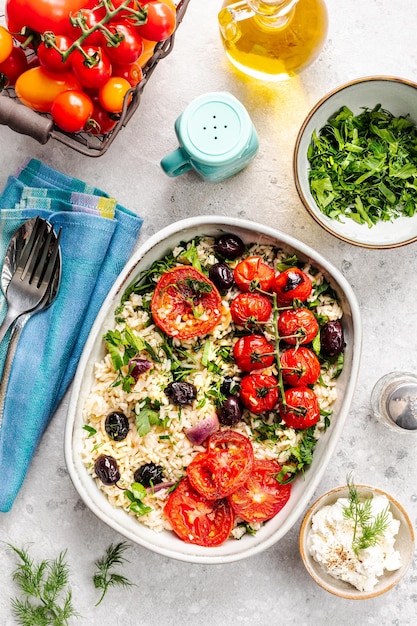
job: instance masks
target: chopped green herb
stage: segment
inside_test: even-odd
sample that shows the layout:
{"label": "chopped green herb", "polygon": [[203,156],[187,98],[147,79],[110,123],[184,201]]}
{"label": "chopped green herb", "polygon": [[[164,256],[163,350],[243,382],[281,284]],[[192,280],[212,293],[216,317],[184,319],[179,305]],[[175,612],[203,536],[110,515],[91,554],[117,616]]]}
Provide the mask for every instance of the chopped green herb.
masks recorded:
{"label": "chopped green herb", "polygon": [[129,510],[135,513],[136,515],[141,516],[151,512],[152,508],[143,503],[143,500],[147,494],[146,488],[141,484],[137,482],[133,482],[130,490],[126,488],[125,493],[126,497],[130,500]]}
{"label": "chopped green herb", "polygon": [[97,433],[97,430],[96,429],[92,427],[87,424],[85,424],[82,428],[87,432],[89,433],[89,438]]}

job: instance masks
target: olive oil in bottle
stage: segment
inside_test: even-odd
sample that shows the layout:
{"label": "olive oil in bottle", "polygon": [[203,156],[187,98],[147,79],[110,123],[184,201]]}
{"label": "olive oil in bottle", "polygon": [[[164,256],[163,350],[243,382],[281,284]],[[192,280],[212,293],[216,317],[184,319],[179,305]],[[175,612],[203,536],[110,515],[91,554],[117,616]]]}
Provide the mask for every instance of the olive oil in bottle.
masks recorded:
{"label": "olive oil in bottle", "polygon": [[243,72],[257,79],[273,81],[285,80],[296,75],[314,61],[320,53],[326,39],[328,23],[326,6],[324,0],[244,0],[236,2],[235,0],[225,0],[218,17],[221,39],[227,55],[234,66]]}

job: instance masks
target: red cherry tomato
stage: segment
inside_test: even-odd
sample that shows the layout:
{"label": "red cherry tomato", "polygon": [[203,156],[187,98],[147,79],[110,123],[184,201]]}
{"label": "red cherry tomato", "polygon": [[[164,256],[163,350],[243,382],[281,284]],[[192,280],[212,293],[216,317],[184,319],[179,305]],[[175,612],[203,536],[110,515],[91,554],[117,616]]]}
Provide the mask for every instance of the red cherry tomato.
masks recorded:
{"label": "red cherry tomato", "polygon": [[85,128],[86,132],[93,135],[103,135],[109,133],[116,125],[118,116],[111,114],[102,107],[97,96],[92,98],[94,108]]}
{"label": "red cherry tomato", "polygon": [[250,372],[256,370],[263,369],[272,365],[275,358],[275,350],[274,345],[269,342],[263,335],[254,335],[241,336],[236,342],[233,349],[233,355],[237,365],[243,372]]}
{"label": "red cherry tomato", "polygon": [[242,402],[247,409],[253,413],[258,415],[273,410],[277,404],[279,397],[278,382],[275,376],[258,373],[245,376],[241,381],[240,396]]}
{"label": "red cherry tomato", "polygon": [[156,1],[152,2],[141,1],[141,6],[146,6],[147,12],[147,20],[145,24],[136,27],[141,36],[148,40],[155,41],[163,41],[172,35],[176,27],[176,11],[172,10],[172,8],[165,3]]}
{"label": "red cherry tomato", "polygon": [[131,84],[124,78],[115,76],[111,76],[100,88],[98,94],[100,103],[104,109],[111,113],[119,113],[122,111],[126,94],[131,88]]}
{"label": "red cherry tomato", "polygon": [[286,405],[280,407],[280,415],[287,426],[296,429],[305,429],[317,423],[320,417],[320,409],[316,395],[313,390],[308,387],[292,387],[285,391],[285,397]]}
{"label": "red cherry tomato", "polygon": [[245,482],[249,476],[253,465],[253,448],[249,439],[238,432],[228,430],[224,431],[218,431],[209,437],[207,447],[207,452],[198,454],[188,466],[186,471],[191,484],[200,494],[211,500],[226,497]]}
{"label": "red cherry tomato", "polygon": [[185,542],[201,546],[212,547],[220,545],[226,541],[230,534],[234,524],[234,515],[227,499],[209,500],[194,490],[188,479],[184,478],[169,496],[165,506],[164,511],[175,533]]}
{"label": "red cherry tomato", "polygon": [[127,64],[134,63],[141,56],[144,47],[142,38],[137,32],[134,27],[123,21],[110,22],[107,26],[108,31],[121,40],[117,45],[113,45],[103,34],[101,44],[106,53],[109,57],[112,63],[123,64]]}
{"label": "red cherry tomato", "polygon": [[257,323],[267,322],[271,316],[272,310],[272,306],[269,298],[259,293],[245,292],[237,295],[233,300],[230,306],[230,310],[232,318],[235,324],[249,328],[254,326]]}
{"label": "red cherry tomato", "polygon": [[[105,16],[106,12],[104,7],[97,7],[93,8],[84,8],[70,13],[73,18],[78,17],[82,19],[84,27],[88,30],[95,27]],[[97,29],[87,36],[84,40],[82,46],[97,46],[102,44],[102,35],[100,29]],[[79,25],[73,25],[69,22],[67,30],[69,36],[75,40],[79,38],[84,33]]]}
{"label": "red cherry tomato", "polygon": [[296,299],[302,302],[306,301],[312,291],[312,281],[308,275],[297,267],[293,267],[285,270],[276,276],[272,288],[276,292],[278,304],[283,305],[291,304],[294,299]]}
{"label": "red cherry tomato", "polygon": [[63,92],[57,96],[52,104],[51,111],[52,117],[57,126],[66,132],[74,133],[83,130],[91,115],[94,107],[91,99],[85,92],[69,90]]}
{"label": "red cherry tomato", "polygon": [[305,386],[314,384],[318,379],[320,375],[321,369],[320,363],[316,355],[310,349],[303,346],[298,347],[285,350],[282,354],[280,358],[283,380],[285,384],[293,387],[298,386]]}
{"label": "red cherry tomato", "polygon": [[82,8],[97,3],[97,0],[6,0],[5,9],[6,21],[10,32],[19,33],[25,26],[39,33],[47,31],[52,31],[58,34],[63,34],[67,32],[69,20],[68,19],[69,14],[76,12]]}
{"label": "red cherry tomato", "polygon": [[143,78],[143,74],[141,65],[138,60],[134,63],[125,65],[117,65],[113,64],[112,76],[117,76],[126,79],[130,83],[131,87],[136,87],[140,82]]}
{"label": "red cherry tomato", "polygon": [[151,302],[152,315],[156,325],[168,335],[180,339],[184,339],[207,334],[220,322],[222,305],[220,295],[214,284],[201,272],[189,266],[182,266],[169,270],[163,274],[156,285]]}
{"label": "red cherry tomato", "polygon": [[255,459],[252,471],[246,483],[231,494],[228,498],[230,505],[237,516],[249,523],[261,523],[271,519],[285,506],[289,499],[291,491],[291,484],[281,484],[277,481],[276,477],[281,470],[281,466],[274,460],[261,460]]}
{"label": "red cherry tomato", "polygon": [[[40,65],[49,71],[54,72],[60,72],[71,69],[71,54],[64,62],[60,53],[53,47],[48,46],[43,40],[38,47],[37,52]],[[72,45],[73,41],[70,37],[63,35],[55,35],[55,45],[62,53],[66,52]]]}
{"label": "red cherry tomato", "polygon": [[6,86],[13,86],[20,75],[28,69],[28,63],[26,55],[22,48],[18,46],[13,46],[11,53],[0,65],[0,74],[3,78],[0,75],[0,84],[2,83]]}
{"label": "red cherry tomato", "polygon": [[257,256],[251,256],[238,263],[234,269],[234,276],[235,282],[239,289],[244,292],[253,291],[258,288],[264,291],[269,291],[271,288],[275,277],[275,273],[273,269],[263,261],[261,257]]}
{"label": "red cherry tomato", "polygon": [[110,78],[112,71],[111,63],[109,58],[100,46],[88,46],[83,48],[84,53],[91,59],[91,65],[80,50],[76,50],[71,54],[72,64],[72,69],[74,74],[83,86],[89,89],[98,89]]}
{"label": "red cherry tomato", "polygon": [[318,333],[319,325],[314,315],[308,308],[299,308],[297,309],[289,309],[281,313],[278,320],[278,330],[280,338],[290,345],[294,345],[310,343]]}

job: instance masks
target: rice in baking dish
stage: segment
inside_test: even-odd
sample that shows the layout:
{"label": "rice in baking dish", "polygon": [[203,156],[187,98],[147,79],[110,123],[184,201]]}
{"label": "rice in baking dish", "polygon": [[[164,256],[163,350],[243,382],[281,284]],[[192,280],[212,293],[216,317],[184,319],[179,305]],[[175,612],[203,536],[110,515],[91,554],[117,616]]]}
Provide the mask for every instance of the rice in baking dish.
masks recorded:
{"label": "rice in baking dish", "polygon": [[[146,343],[148,350],[143,352],[143,357],[152,360],[149,355],[149,349],[159,356],[159,362],[152,362],[152,367],[141,374],[130,389],[120,383],[120,372],[116,371],[110,351],[95,365],[94,382],[84,407],[84,434],[83,461],[87,470],[114,507],[122,507],[130,515],[137,515],[131,509],[125,490],[129,490],[134,480],[134,472],[144,464],[153,463],[162,467],[164,484],[173,485],[185,475],[185,469],[197,453],[205,450],[204,445],[193,445],[185,433],[188,429],[217,412],[214,391],[227,376],[238,386],[242,373],[232,359],[224,359],[224,353],[229,351],[235,342],[238,329],[231,318],[230,303],[238,291],[233,286],[222,298],[221,320],[208,335],[182,340],[171,338],[170,345],[182,365],[182,371],[190,370],[185,379],[194,385],[197,391],[197,397],[191,406],[175,406],[163,391],[173,379],[172,360],[163,348],[166,337],[155,325],[149,307],[152,290],[141,293],[134,289],[129,289],[125,299],[116,309],[114,326],[109,330],[122,332],[126,328]],[[230,428],[246,435],[251,440],[256,458],[277,460],[281,465],[289,460],[306,435],[306,431],[292,429],[278,422],[274,438],[265,439],[261,436],[259,427],[262,422],[272,423],[277,420],[276,411],[266,415],[256,415],[245,409],[241,420]],[[322,361],[320,378],[313,387],[318,399],[321,416],[319,421],[309,432],[317,440],[327,427],[337,395],[336,380],[341,368],[340,358]],[[310,277],[313,283],[313,291],[308,300],[319,320],[339,320],[342,316],[342,310],[331,288],[326,288],[323,276],[315,267],[295,261]],[[202,237],[177,246],[167,258],[171,266],[193,263],[205,270],[219,260],[213,249],[214,237]],[[136,517],[139,522],[157,531],[171,528],[163,510],[169,489],[149,489],[144,502],[152,511]],[[272,246],[255,244],[247,245],[244,256],[226,263],[232,268],[243,258],[258,254],[274,269],[290,255]],[[99,455],[110,455],[117,463],[121,478],[116,485],[105,485],[95,476],[94,465]],[[129,419],[129,428],[126,438],[121,441],[111,439],[105,429],[106,416],[113,411],[122,411]],[[138,429],[136,416],[149,407],[157,407],[158,418],[157,423]],[[273,341],[272,327],[267,324],[263,329],[265,336]],[[151,279],[156,283],[161,273],[154,272]],[[267,369],[267,373],[277,373],[275,364]]]}

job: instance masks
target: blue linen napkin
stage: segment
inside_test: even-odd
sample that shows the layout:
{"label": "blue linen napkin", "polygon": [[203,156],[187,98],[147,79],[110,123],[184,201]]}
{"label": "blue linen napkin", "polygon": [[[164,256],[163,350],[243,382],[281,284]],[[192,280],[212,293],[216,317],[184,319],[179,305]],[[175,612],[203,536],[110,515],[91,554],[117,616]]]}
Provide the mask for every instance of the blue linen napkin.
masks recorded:
{"label": "blue linen napkin", "polygon": [[[39,441],[45,429],[74,375],[80,355],[93,322],[108,292],[130,256],[143,222],[142,218],[129,211],[99,189],[61,173],[35,159],[30,159],[15,176],[10,176],[0,198],[0,264],[3,260],[8,244],[16,229],[26,220],[38,215],[53,223],[56,233],[61,226],[62,279],[57,298],[51,307],[32,316],[23,328],[12,365],[0,429],[0,511],[6,512],[10,510],[22,484]],[[0,375],[3,370],[10,332],[0,344]],[[0,291],[0,323],[8,308]]]}

